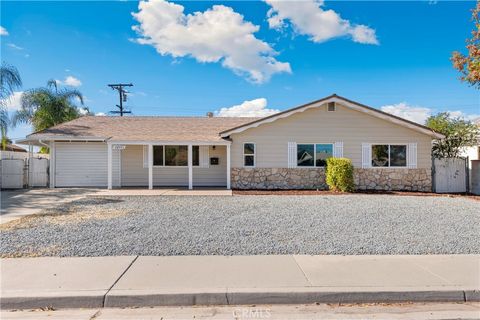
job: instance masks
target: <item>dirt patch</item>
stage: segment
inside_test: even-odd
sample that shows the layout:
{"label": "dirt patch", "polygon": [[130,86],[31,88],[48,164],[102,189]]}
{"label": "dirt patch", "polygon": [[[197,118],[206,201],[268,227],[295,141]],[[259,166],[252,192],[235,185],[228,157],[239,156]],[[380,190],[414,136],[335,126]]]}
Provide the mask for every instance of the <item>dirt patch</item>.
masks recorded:
{"label": "dirt patch", "polygon": [[352,193],[347,193],[337,192],[326,190],[233,190],[233,195],[325,195],[347,195],[356,194],[360,195],[365,194],[386,195],[405,196],[412,196],[435,197],[457,197],[468,198],[474,200],[480,201],[480,196],[476,195],[466,194],[440,194],[429,192],[390,191],[359,191]]}
{"label": "dirt patch", "polygon": [[41,248],[31,248],[33,247],[25,248],[20,248],[19,246],[18,250],[12,253],[4,253],[0,254],[0,258],[29,258],[47,256],[58,256],[58,255],[61,251],[61,246],[55,245],[50,246]]}
{"label": "dirt patch", "polygon": [[9,231],[19,229],[33,228],[41,224],[62,225],[80,223],[89,220],[106,220],[126,215],[132,213],[132,210],[124,210],[102,207],[102,204],[119,201],[105,198],[90,198],[92,199],[80,200],[54,208],[44,210],[37,214],[23,217],[0,225],[0,231]]}

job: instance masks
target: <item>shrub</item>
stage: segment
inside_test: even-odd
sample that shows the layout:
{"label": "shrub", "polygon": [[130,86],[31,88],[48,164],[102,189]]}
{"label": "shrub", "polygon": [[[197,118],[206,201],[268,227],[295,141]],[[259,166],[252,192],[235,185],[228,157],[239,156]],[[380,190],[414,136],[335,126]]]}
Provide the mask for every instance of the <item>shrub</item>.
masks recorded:
{"label": "shrub", "polygon": [[326,175],[326,182],[330,190],[336,191],[347,192],[353,192],[355,188],[354,186],[353,167],[351,160],[346,158],[327,158]]}

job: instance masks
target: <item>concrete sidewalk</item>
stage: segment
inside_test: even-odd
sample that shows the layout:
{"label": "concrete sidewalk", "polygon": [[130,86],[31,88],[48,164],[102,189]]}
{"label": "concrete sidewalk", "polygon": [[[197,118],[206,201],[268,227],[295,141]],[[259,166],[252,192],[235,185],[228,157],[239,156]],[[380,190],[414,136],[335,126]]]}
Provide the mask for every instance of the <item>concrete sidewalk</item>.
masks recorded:
{"label": "concrete sidewalk", "polygon": [[47,188],[34,188],[32,189],[8,190],[2,190],[0,193],[0,224],[5,223],[30,215],[36,214],[47,208],[51,208],[57,206],[80,199],[88,195],[94,195],[99,189],[79,188],[51,189]]}
{"label": "concrete sidewalk", "polygon": [[330,303],[398,302],[402,301],[423,302],[459,302],[480,301],[480,255],[431,255],[427,256],[197,256],[151,257],[38,258],[3,259],[1,267],[1,296],[3,309],[25,309],[51,306],[55,308],[161,306],[186,305],[216,305]]}

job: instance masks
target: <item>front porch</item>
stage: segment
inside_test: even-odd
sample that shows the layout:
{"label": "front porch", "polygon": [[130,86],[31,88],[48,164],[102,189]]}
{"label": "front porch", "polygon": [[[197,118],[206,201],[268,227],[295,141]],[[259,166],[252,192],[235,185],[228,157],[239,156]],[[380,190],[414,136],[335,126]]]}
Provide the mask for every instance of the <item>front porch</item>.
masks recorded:
{"label": "front porch", "polygon": [[160,187],[151,189],[139,188],[127,188],[123,188],[117,189],[108,190],[110,189],[100,189],[90,196],[232,196],[232,190],[228,190],[224,188],[204,187],[195,187],[192,191],[185,187],[172,188],[166,187]]}
{"label": "front porch", "polygon": [[[215,142],[214,144],[206,142],[152,142],[148,143],[142,142],[113,142],[107,142],[107,169],[108,173],[107,190],[117,188],[148,187],[149,190],[154,190],[153,194],[173,191],[165,191],[164,187],[185,188],[183,191],[206,187],[215,188],[231,189],[230,174],[230,142]],[[159,187],[163,189],[153,189]]]}

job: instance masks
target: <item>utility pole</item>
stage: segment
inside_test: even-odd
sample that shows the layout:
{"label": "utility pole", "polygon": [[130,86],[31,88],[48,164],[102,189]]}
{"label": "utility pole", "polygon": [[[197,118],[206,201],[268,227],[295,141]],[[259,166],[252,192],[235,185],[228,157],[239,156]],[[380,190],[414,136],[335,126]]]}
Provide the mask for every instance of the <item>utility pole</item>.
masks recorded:
{"label": "utility pole", "polygon": [[127,91],[123,88],[126,87],[131,87],[134,85],[130,83],[128,84],[109,84],[107,85],[113,89],[111,90],[117,90],[119,94],[119,105],[115,105],[120,110],[110,111],[110,113],[119,114],[122,116],[127,113],[131,113],[131,111],[125,111],[122,103],[127,101]]}

